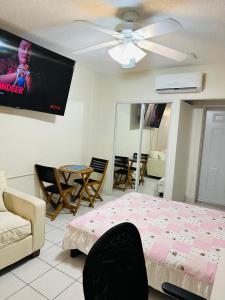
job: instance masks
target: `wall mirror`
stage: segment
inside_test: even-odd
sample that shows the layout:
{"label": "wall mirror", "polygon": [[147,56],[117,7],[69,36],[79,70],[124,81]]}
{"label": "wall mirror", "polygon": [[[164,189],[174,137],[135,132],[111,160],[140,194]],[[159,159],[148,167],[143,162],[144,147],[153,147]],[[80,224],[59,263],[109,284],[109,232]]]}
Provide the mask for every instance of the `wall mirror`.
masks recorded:
{"label": "wall mirror", "polygon": [[114,163],[112,182],[112,193],[116,196],[120,196],[126,193],[134,191],[157,196],[163,197],[166,178],[165,177],[167,152],[167,148],[171,108],[171,103],[118,103],[116,109],[116,122],[113,157]]}

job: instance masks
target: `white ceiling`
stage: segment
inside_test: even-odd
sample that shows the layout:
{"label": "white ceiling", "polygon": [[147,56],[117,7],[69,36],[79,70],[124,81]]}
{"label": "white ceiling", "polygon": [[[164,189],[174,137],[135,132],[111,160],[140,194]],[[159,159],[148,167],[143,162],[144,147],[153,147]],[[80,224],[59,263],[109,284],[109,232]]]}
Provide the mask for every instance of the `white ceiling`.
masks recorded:
{"label": "white ceiling", "polygon": [[121,23],[121,12],[127,7],[131,7],[137,9],[140,13],[140,18],[139,22],[141,26],[148,25],[167,18],[174,18],[182,24],[184,30],[176,33],[172,33],[155,38],[153,40],[169,47],[188,53],[196,53],[197,59],[190,58],[181,63],[175,62],[169,59],[149,52],[143,60],[137,64],[134,70],[147,70],[196,64],[201,64],[220,63],[225,61],[225,0],[106,0],[1,0],[0,3],[1,14],[0,19],[0,27],[23,36],[37,43],[54,51],[65,55],[99,72],[106,73],[113,73],[124,72],[118,64],[110,58],[106,49],[97,50],[89,53],[76,55],[72,54],[72,51],[80,49],[100,43],[111,40],[111,37],[103,33],[98,32],[85,26],[73,23],[73,20],[80,19],[88,20],[101,25],[114,29],[117,24]]}

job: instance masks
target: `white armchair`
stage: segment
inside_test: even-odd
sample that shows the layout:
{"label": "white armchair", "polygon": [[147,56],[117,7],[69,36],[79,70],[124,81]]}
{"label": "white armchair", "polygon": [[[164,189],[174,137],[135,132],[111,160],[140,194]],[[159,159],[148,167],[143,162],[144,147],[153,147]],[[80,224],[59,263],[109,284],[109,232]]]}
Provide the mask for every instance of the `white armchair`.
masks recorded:
{"label": "white armchair", "polygon": [[0,269],[1,269],[31,254],[35,257],[35,256],[39,255],[40,249],[44,245],[45,231],[45,203],[43,200],[8,187],[7,186],[6,178],[4,172],[0,172],[0,193],[2,189],[3,200],[6,210],[2,209],[0,212]]}

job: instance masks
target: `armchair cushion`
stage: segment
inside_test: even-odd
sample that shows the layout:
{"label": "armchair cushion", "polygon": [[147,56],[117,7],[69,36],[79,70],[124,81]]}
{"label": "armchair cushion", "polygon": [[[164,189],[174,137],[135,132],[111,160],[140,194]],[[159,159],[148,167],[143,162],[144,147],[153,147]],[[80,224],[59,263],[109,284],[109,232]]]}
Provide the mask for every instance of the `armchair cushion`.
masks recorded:
{"label": "armchair cushion", "polygon": [[16,190],[8,187],[4,189],[3,199],[6,207],[9,211],[26,219],[30,221],[32,225],[33,247],[33,252],[39,249],[43,246],[44,242],[45,230],[45,213],[46,209],[44,201],[40,199],[22,192]]}
{"label": "armchair cushion", "polygon": [[8,211],[4,212],[0,212],[0,249],[1,249],[14,243],[30,235],[31,235],[31,223],[27,220],[19,216]]}

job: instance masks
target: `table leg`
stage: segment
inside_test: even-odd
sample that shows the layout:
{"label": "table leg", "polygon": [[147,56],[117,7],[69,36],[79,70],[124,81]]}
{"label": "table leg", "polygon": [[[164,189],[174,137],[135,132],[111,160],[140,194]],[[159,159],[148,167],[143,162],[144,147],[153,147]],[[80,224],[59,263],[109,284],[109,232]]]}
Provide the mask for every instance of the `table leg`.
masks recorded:
{"label": "table leg", "polygon": [[91,173],[87,174],[86,173],[86,177],[85,174],[81,174],[82,176],[82,177],[84,184],[84,190],[86,193],[88,197],[89,203],[90,201],[90,205],[93,209],[94,206],[93,201],[93,199],[89,190],[88,185],[89,178]]}
{"label": "table leg", "polygon": [[81,201],[83,197],[84,192],[86,192],[88,196],[88,198],[92,207],[93,207],[93,204],[91,198],[90,192],[89,192],[87,184],[90,176],[91,172],[89,173],[84,173],[86,174],[81,173],[82,179],[83,179],[83,183],[84,183],[79,193],[79,195],[76,208],[74,213],[76,213],[80,206]]}
{"label": "table leg", "polygon": [[68,174],[67,177],[65,172],[62,172],[62,176],[66,184],[68,184],[68,182],[71,176],[71,173],[66,173]]}

